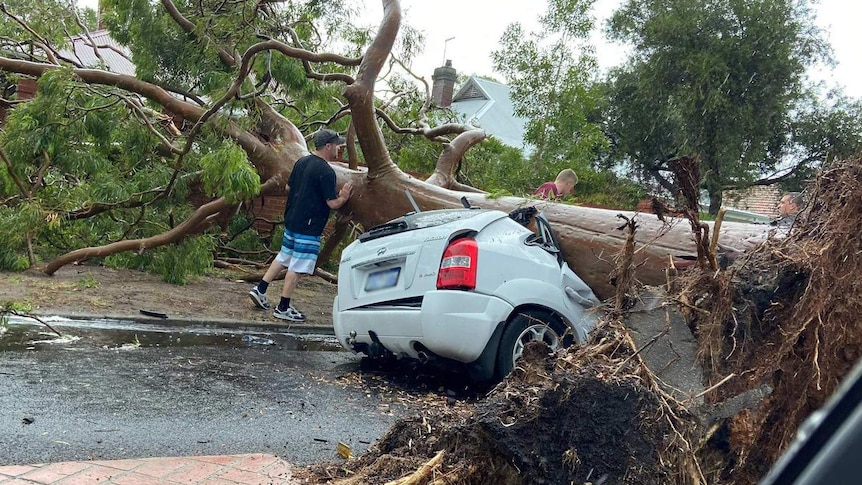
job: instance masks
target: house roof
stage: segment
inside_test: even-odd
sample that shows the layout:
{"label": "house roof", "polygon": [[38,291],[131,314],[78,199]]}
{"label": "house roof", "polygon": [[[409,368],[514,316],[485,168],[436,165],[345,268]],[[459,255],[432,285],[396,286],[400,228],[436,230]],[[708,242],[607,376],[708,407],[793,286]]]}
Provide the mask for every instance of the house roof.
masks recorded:
{"label": "house roof", "polygon": [[[93,41],[98,47],[99,53],[104,60],[106,69],[118,74],[135,75],[135,67],[130,59],[131,55],[129,49],[119,44],[109,35],[108,31],[103,29],[90,32]],[[73,49],[61,51],[63,55],[80,62],[86,67],[101,68],[101,62],[90,43],[86,35],[78,35],[71,38]],[[126,54],[121,56],[120,52]]]}
{"label": "house roof", "polygon": [[510,96],[511,88],[507,85],[473,76],[471,76],[460,88],[453,97],[450,108],[464,116],[466,122],[479,127],[505,144],[522,150],[527,154],[531,149],[529,145],[525,144],[523,138],[526,127],[526,120],[515,115],[514,108]]}

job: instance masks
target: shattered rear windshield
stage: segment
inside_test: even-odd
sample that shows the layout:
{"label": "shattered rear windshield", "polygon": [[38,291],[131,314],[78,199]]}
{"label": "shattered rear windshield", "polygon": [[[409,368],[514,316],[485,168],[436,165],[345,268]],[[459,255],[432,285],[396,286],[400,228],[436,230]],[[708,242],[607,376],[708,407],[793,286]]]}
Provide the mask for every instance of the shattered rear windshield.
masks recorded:
{"label": "shattered rear windshield", "polygon": [[359,236],[359,240],[363,242],[388,235],[419,229],[439,226],[450,222],[467,219],[485,211],[474,209],[443,209],[409,214],[384,224],[373,227],[368,231]]}

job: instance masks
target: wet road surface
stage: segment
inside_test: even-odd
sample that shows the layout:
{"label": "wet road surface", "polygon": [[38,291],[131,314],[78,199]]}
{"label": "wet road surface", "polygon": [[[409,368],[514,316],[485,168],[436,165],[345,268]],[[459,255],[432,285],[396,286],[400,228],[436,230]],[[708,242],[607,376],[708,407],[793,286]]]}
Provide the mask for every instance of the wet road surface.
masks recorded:
{"label": "wet road surface", "polygon": [[251,453],[272,453],[298,465],[338,460],[335,451],[338,440],[352,446],[354,453],[363,451],[408,410],[404,404],[384,402],[384,396],[354,379],[360,367],[360,358],[343,351],[331,337],[238,333],[232,330],[159,328],[151,324],[107,322],[50,322],[65,336],[59,339],[41,325],[13,323],[0,339],[0,465],[96,459],[103,460],[159,456],[213,455]]}

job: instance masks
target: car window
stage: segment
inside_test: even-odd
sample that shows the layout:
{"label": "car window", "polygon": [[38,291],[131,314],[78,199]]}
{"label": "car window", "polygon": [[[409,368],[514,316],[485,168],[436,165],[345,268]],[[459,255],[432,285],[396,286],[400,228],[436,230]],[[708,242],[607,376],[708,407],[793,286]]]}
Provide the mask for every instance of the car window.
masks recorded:
{"label": "car window", "polygon": [[403,217],[412,228],[422,228],[433,227],[459,220],[467,219],[485,211],[473,209],[455,209],[453,210],[443,210],[427,211],[408,215]]}
{"label": "car window", "polygon": [[537,230],[538,232],[537,236],[541,246],[547,251],[556,255],[558,262],[562,263],[564,260],[561,249],[554,233],[547,219],[541,214],[536,216]]}
{"label": "car window", "polygon": [[486,212],[488,210],[472,209],[443,209],[409,214],[389,222],[374,227],[359,236],[359,241],[363,242],[389,235],[419,229],[434,227],[455,221],[468,219],[478,214]]}

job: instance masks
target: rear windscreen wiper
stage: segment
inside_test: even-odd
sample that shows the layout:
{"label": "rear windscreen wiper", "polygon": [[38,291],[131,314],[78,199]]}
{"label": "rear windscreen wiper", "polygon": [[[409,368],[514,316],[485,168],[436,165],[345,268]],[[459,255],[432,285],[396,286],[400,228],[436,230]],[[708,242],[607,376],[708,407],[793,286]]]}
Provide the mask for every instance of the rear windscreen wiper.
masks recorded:
{"label": "rear windscreen wiper", "polygon": [[408,223],[403,219],[397,220],[373,227],[369,231],[365,232],[359,236],[359,240],[362,242],[369,240],[404,231],[408,229]]}

